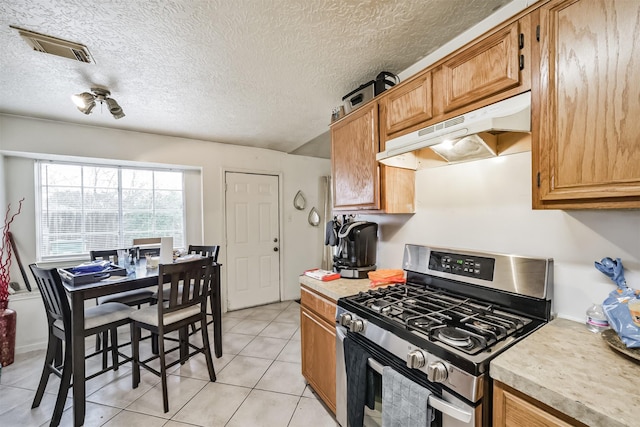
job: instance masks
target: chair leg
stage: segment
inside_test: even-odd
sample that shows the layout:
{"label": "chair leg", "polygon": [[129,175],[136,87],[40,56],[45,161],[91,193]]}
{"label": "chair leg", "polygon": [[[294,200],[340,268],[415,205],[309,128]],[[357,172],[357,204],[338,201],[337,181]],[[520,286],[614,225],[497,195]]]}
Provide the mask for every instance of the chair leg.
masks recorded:
{"label": "chair leg", "polygon": [[211,383],[216,381],[216,376],[212,358],[210,345],[208,337],[208,334],[206,326],[207,322],[206,315],[201,318],[201,327],[203,344],[206,361],[210,379]]}
{"label": "chair leg", "polygon": [[180,364],[184,364],[188,358],[188,343],[189,335],[187,327],[179,328],[179,346],[180,360]]}
{"label": "chair leg", "polygon": [[55,344],[56,342],[56,349],[55,353],[54,366],[58,367],[59,366],[61,367],[63,364],[63,351],[62,340],[56,339]]}
{"label": "chair leg", "polygon": [[154,355],[158,355],[159,354],[158,345],[158,335],[152,332],[151,335],[151,346],[152,352]]}
{"label": "chair leg", "polygon": [[59,344],[59,340],[55,337],[53,335],[49,335],[48,345],[42,372],[41,377],[32,406],[32,409],[38,407],[40,404],[49,378],[51,374],[51,367],[55,365],[55,360],[57,351]]}
{"label": "chair leg", "polygon": [[111,338],[111,342],[113,370],[116,371],[119,369],[118,354],[118,345],[117,328],[114,328],[110,330]]}
{"label": "chair leg", "polygon": [[131,322],[130,327],[131,342],[132,352],[132,388],[137,388],[139,384],[140,380],[139,351],[140,329],[136,326],[135,322]]}
{"label": "chair leg", "polygon": [[108,350],[109,350],[107,345],[108,341],[108,331],[104,331],[103,333],[102,331],[102,368],[106,370],[108,363]]}
{"label": "chair leg", "polygon": [[164,411],[166,414],[169,410],[168,397],[167,382],[166,363],[165,358],[164,341],[164,337],[160,336],[158,341],[159,351],[160,370],[162,385]]}
{"label": "chair leg", "polygon": [[70,348],[65,348],[64,355],[64,363],[62,371],[62,376],[54,410],[50,425],[50,427],[57,427],[60,423],[61,418],[71,381],[72,372],[71,365],[71,356],[72,352]]}

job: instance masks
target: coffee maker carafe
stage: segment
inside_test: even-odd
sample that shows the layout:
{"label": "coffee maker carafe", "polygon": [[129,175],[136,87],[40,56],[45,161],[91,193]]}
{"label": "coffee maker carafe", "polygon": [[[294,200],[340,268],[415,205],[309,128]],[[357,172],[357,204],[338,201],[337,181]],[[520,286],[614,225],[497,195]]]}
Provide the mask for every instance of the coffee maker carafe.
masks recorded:
{"label": "coffee maker carafe", "polygon": [[377,232],[378,226],[376,223],[363,221],[353,221],[344,223],[338,230],[337,235],[338,241],[336,253],[334,256],[334,269],[344,278],[352,278],[357,279],[366,278],[368,272],[376,269],[376,258]]}

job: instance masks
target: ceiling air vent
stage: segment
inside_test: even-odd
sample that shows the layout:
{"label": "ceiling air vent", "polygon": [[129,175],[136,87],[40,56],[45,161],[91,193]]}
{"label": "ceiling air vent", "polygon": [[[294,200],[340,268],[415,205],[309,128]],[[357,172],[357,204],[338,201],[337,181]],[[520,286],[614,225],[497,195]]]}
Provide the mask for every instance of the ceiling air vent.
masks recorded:
{"label": "ceiling air vent", "polygon": [[17,30],[20,35],[34,50],[86,63],[94,63],[93,59],[87,47],[83,45],[69,41],[46,35],[27,30],[13,26],[10,27]]}

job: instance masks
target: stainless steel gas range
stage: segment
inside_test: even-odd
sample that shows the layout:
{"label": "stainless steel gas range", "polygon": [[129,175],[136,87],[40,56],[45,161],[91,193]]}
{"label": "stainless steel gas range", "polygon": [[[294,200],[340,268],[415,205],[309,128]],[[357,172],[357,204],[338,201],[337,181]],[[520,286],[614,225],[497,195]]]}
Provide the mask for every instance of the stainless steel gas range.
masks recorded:
{"label": "stainless steel gas range", "polygon": [[[354,414],[364,410],[364,425],[380,425],[384,404],[380,387],[384,367],[390,367],[404,378],[427,389],[429,413],[434,419],[425,425],[438,426],[491,426],[491,381],[488,373],[490,360],[504,350],[548,322],[552,314],[553,260],[406,244],[403,263],[408,283],[374,289],[338,300],[336,321],[337,339],[336,377],[337,420],[344,427],[354,423]],[[366,356],[366,374],[378,380],[354,385],[361,376],[349,372],[353,363],[345,363],[345,342]],[[369,408],[351,396],[358,388],[369,387]]]}

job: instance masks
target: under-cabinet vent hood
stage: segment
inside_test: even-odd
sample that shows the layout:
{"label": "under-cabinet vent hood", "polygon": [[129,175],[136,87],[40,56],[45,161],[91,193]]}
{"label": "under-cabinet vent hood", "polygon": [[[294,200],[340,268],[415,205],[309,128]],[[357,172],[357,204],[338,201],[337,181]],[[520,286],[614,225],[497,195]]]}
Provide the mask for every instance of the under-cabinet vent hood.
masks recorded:
{"label": "under-cabinet vent hood", "polygon": [[376,155],[376,160],[386,165],[410,169],[418,169],[418,160],[415,151],[429,147],[448,162],[459,162],[497,156],[496,137],[491,132],[531,132],[531,92],[526,92],[521,94],[433,125],[424,128],[388,141],[386,145],[386,150]]}

